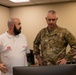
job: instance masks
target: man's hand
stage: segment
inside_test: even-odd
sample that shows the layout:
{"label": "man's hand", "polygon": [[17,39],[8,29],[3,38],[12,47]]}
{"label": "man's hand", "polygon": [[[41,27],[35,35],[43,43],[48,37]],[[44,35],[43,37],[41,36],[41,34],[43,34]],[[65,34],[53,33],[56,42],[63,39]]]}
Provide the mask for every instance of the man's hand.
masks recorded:
{"label": "man's hand", "polygon": [[56,64],[61,65],[65,65],[67,62],[68,61],[64,58],[56,62]]}
{"label": "man's hand", "polygon": [[43,62],[41,56],[39,55],[37,55],[37,58],[39,66],[41,66]]}
{"label": "man's hand", "polygon": [[0,70],[4,73],[8,72],[8,71],[7,67],[3,64],[0,64]]}
{"label": "man's hand", "polygon": [[38,61],[39,66],[43,65],[42,64],[42,60],[43,59],[39,58]]}

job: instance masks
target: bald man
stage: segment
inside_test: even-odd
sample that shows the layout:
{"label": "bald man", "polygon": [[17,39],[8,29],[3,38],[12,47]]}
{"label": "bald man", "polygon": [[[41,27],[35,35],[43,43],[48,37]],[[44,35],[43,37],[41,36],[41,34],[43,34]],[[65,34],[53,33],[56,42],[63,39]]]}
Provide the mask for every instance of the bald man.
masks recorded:
{"label": "bald man", "polygon": [[18,66],[27,66],[28,64],[27,63],[27,59],[26,54],[30,53],[30,51],[29,51],[27,43],[26,38],[22,33],[21,35],[21,23],[20,19],[16,18],[10,18],[8,22],[8,31],[1,35],[0,36],[0,68],[2,75],[13,75],[12,70],[13,72],[12,68],[13,70],[13,67]]}

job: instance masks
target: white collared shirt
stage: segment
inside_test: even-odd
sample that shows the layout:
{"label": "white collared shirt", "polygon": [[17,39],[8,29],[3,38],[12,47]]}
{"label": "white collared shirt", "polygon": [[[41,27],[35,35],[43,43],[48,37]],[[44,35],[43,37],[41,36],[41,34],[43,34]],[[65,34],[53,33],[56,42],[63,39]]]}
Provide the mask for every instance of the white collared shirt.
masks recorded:
{"label": "white collared shirt", "polygon": [[11,35],[6,32],[7,33],[5,33],[1,35],[0,36],[0,46],[1,58],[1,62],[5,64],[7,67],[10,73],[11,71],[12,73],[12,67],[19,66],[27,66],[27,59],[26,54],[30,52],[28,48],[27,41],[26,42],[26,37],[22,34],[20,34],[16,36]]}

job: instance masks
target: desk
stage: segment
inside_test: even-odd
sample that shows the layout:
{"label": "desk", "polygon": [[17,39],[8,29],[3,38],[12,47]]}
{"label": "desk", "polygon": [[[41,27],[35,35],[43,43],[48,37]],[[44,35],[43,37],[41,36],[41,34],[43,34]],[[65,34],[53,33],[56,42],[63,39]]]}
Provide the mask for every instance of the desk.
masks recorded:
{"label": "desk", "polygon": [[26,66],[18,67],[14,67],[13,70],[13,75],[76,75],[76,64],[68,64],[70,65],[66,64],[68,65],[62,65],[48,66],[34,66],[24,67]]}

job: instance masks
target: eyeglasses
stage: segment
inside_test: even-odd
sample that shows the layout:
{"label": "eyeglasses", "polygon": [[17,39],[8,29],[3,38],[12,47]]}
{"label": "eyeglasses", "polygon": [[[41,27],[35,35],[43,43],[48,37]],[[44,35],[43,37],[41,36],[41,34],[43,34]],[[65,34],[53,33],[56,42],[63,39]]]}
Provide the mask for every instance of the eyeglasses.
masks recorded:
{"label": "eyeglasses", "polygon": [[46,20],[50,21],[53,20],[51,21],[56,21],[58,19],[48,19]]}

